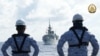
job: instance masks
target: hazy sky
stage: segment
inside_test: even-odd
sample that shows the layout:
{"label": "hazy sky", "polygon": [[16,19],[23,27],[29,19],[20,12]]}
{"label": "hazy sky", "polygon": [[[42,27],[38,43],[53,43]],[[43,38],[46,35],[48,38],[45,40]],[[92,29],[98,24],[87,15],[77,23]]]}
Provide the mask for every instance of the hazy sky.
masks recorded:
{"label": "hazy sky", "polygon": [[[51,21],[51,25],[56,34],[60,36],[72,26],[72,21],[73,15],[77,13],[81,14],[84,18],[85,22],[84,20],[84,26],[86,26],[92,34],[96,34],[95,35],[99,42],[100,42],[100,28],[99,30],[100,26],[100,0],[0,0],[0,43],[1,41],[5,41],[10,37],[11,37],[12,34],[16,33],[15,26],[15,24],[16,20],[21,19],[23,19],[26,23],[27,26],[26,33],[30,34],[34,39],[38,41],[42,41],[42,36],[47,33],[46,32],[48,28],[48,22],[50,18]],[[92,14],[88,12],[88,7],[90,3],[91,5],[91,3],[95,4],[97,8],[97,9],[96,13]]]}

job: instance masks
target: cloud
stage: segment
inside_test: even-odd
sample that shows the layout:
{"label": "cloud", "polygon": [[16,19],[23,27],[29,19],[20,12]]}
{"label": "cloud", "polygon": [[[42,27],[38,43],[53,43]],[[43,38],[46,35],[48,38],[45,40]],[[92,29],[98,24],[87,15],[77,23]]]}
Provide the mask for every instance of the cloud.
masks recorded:
{"label": "cloud", "polygon": [[[70,8],[67,3],[61,0],[47,0],[49,1],[43,0],[39,0],[38,5],[37,3],[38,7],[37,5],[37,10],[32,12],[30,12],[30,13],[27,17],[27,19],[31,20],[29,19],[33,19],[37,18],[35,19],[40,18],[40,20],[48,19],[51,18],[52,19],[53,17],[53,20],[60,20],[61,18],[61,20],[65,17],[67,16],[65,16],[66,14],[65,15],[66,12],[70,14],[71,12],[70,13]],[[55,5],[54,6],[54,4],[55,4]],[[60,16],[61,16],[61,17],[60,18]]]}
{"label": "cloud", "polygon": [[[22,7],[19,4],[18,7],[17,7],[18,9],[17,9],[17,16],[16,17],[18,19],[24,18],[25,19],[27,15],[29,14],[29,12],[31,12],[31,11],[36,9],[37,3],[38,0],[23,0],[25,4],[26,3],[27,6],[24,6]],[[24,5],[23,3],[19,3]],[[26,2],[27,2],[27,3]]]}
{"label": "cloud", "polygon": [[[24,19],[27,25],[27,27],[26,32],[33,36],[35,40],[40,41],[42,40],[42,37],[45,33],[47,29],[48,25],[48,21],[50,18],[51,22],[51,26],[53,27],[53,29],[59,36],[69,29],[72,25],[72,21],[73,15],[77,13],[81,14],[84,18],[85,22],[84,20],[84,25],[88,27],[90,31],[96,35],[98,39],[100,38],[98,38],[100,34],[99,33],[100,29],[99,31],[100,25],[99,27],[100,22],[99,24],[100,20],[99,18],[100,12],[100,0],[92,1],[94,0],[86,0],[82,1],[78,0],[0,0],[0,20],[1,18],[0,23],[1,23],[0,26],[0,32],[1,30],[0,34],[3,36],[0,36],[0,37],[4,37],[3,40],[0,40],[1,41],[5,41],[8,37],[9,36],[14,33],[16,33],[15,27],[15,23],[17,19]],[[97,6],[97,12],[93,14],[92,14],[88,12],[88,8],[89,4],[90,4],[93,3]],[[7,33],[8,32],[10,33]]]}

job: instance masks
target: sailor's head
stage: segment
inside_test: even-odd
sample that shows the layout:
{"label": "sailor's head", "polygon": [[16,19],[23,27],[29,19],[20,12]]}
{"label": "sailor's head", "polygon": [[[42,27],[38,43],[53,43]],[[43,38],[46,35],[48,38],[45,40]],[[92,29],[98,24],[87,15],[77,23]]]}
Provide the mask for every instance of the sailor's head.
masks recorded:
{"label": "sailor's head", "polygon": [[83,23],[83,18],[80,14],[76,14],[73,16],[73,20],[72,21],[74,26],[77,27],[82,27],[83,26],[82,21]]}
{"label": "sailor's head", "polygon": [[16,23],[16,31],[17,29],[18,33],[23,34],[25,30],[26,26],[24,21],[22,20],[17,20]]}

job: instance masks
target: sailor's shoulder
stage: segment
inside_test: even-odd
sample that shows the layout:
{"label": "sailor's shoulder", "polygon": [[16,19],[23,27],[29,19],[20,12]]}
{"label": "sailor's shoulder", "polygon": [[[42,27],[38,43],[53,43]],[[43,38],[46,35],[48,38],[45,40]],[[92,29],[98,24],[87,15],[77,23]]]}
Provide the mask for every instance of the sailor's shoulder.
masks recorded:
{"label": "sailor's shoulder", "polygon": [[90,36],[96,36],[94,34],[88,31],[86,31],[85,34],[88,34]]}
{"label": "sailor's shoulder", "polygon": [[12,37],[14,37],[18,35],[16,34],[12,34],[11,38]]}
{"label": "sailor's shoulder", "polygon": [[28,34],[23,34],[26,36],[31,36]]}
{"label": "sailor's shoulder", "polygon": [[6,40],[6,42],[11,43],[13,39],[14,38],[10,37]]}
{"label": "sailor's shoulder", "polygon": [[35,39],[31,36],[27,36],[27,38],[26,39],[30,41],[33,41]]}
{"label": "sailor's shoulder", "polygon": [[72,32],[71,34],[71,31],[67,31],[65,32],[60,36],[64,39],[68,37],[71,36]]}
{"label": "sailor's shoulder", "polygon": [[31,43],[36,43],[36,39],[35,41],[34,38],[30,36],[27,38],[27,42],[28,41]]}
{"label": "sailor's shoulder", "polygon": [[63,36],[64,35],[68,35],[72,34],[72,31],[71,30],[64,32]]}

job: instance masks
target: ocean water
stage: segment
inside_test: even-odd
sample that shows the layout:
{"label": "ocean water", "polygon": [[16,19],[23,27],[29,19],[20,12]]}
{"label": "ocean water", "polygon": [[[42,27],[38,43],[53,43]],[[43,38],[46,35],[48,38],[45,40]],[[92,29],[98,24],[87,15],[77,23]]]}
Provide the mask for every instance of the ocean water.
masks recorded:
{"label": "ocean water", "polygon": [[[56,45],[44,45],[43,42],[38,42],[39,48],[40,49],[39,56],[59,56],[57,52],[57,50]],[[66,43],[63,48],[65,55],[66,56],[67,56],[67,49],[68,47]],[[91,54],[92,49],[91,44],[88,48],[88,52],[89,50],[88,55],[88,56],[92,55]],[[10,56],[11,56],[11,48],[7,48],[9,49],[7,51]],[[1,50],[1,47],[3,43],[0,43],[0,48]],[[34,50],[35,49],[31,48],[31,51],[34,52]],[[100,50],[98,54],[97,56],[100,56]],[[3,56],[1,52],[0,50],[0,55],[1,56]],[[30,56],[32,56],[33,53],[30,53]]]}

